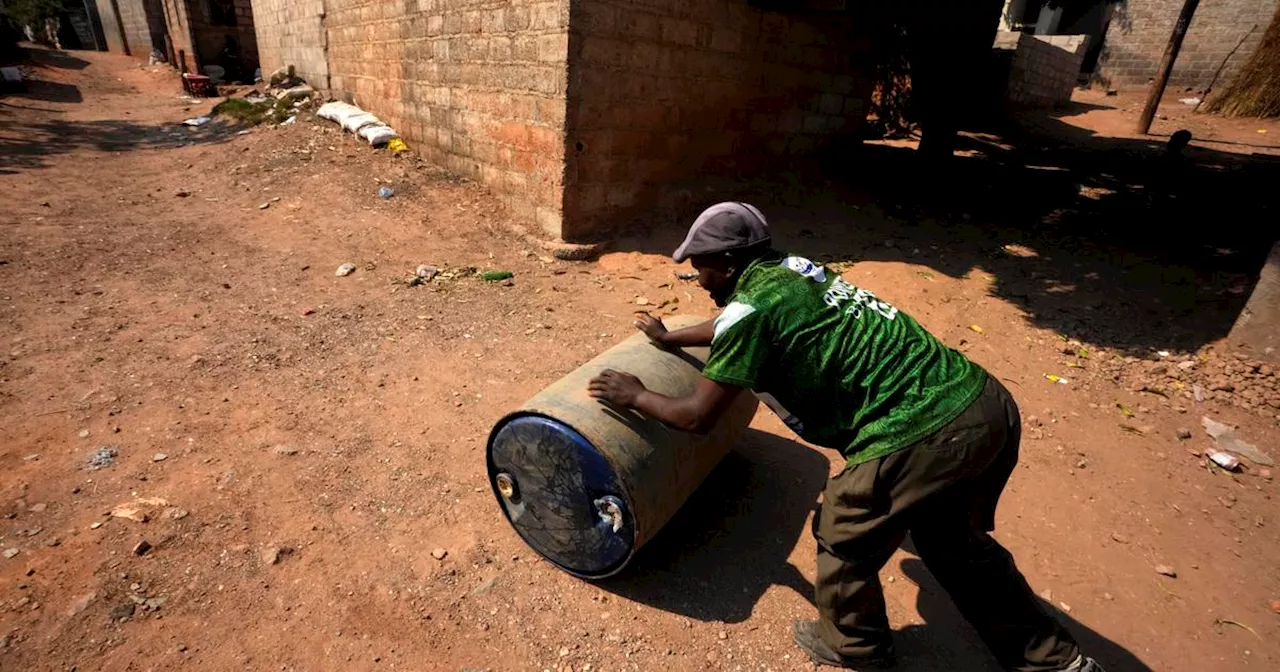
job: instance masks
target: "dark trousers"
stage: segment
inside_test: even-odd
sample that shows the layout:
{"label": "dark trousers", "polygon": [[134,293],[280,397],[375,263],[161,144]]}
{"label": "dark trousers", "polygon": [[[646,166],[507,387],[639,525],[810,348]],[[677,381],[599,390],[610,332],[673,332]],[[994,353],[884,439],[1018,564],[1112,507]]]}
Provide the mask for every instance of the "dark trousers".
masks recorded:
{"label": "dark trousers", "polygon": [[983,392],[966,411],[935,434],[905,450],[846,469],[829,481],[813,530],[818,543],[816,594],[822,639],[837,652],[849,657],[877,657],[893,650],[879,572],[910,531],[920,557],[1005,669],[1022,671],[1058,670],[1073,662],[1079,653],[1077,643],[1042,607],[1007,551],[991,535],[997,502],[1017,462],[1021,426],[1017,406],[1005,388],[990,376]]}

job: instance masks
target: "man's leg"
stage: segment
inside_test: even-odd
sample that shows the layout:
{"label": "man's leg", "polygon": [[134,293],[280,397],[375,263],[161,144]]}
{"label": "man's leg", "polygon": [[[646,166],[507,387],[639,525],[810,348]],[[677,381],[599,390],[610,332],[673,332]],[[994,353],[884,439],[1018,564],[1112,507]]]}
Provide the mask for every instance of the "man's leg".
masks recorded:
{"label": "man's leg", "polygon": [[924,563],[951,597],[963,615],[973,625],[1004,668],[1027,672],[1065,669],[1080,657],[1079,648],[1069,633],[1043,609],[1009,553],[988,533],[994,529],[995,506],[1016,464],[1020,437],[1020,417],[1008,393],[1001,386],[995,395],[985,394],[979,399],[991,430],[991,450],[976,446],[970,456],[972,466],[985,468],[919,508],[913,517],[912,538]]}
{"label": "man's leg", "polygon": [[830,480],[824,494],[823,504],[814,521],[814,535],[818,543],[815,595],[819,616],[817,632],[823,643],[839,656],[851,659],[877,659],[892,655],[892,641],[878,572],[901,543],[906,533],[905,520],[900,516],[893,515],[887,502],[878,502],[875,498],[879,459],[847,469]]}

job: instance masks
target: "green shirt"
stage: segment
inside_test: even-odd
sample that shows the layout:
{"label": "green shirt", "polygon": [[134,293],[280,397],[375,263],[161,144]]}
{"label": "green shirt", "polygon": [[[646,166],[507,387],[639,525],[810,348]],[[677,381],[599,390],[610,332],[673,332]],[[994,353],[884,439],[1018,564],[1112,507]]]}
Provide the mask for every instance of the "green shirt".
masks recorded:
{"label": "green shirt", "polygon": [[929,436],[960,415],[980,394],[988,376],[981,367],[944,345],[905,313],[806,259],[774,253],[750,264],[740,277],[734,294],[715,322],[710,355],[703,372],[708,379],[752,389],[808,442],[841,450],[851,465],[861,463],[898,451]]}

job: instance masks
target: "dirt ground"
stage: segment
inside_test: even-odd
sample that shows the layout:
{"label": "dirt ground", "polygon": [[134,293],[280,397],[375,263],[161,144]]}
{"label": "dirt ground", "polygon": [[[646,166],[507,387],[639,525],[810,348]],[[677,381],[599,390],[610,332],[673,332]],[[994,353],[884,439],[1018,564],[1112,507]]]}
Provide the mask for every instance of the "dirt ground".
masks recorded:
{"label": "dirt ground", "polygon": [[[0,372],[0,667],[6,670],[324,669],[495,670],[812,670],[788,639],[791,620],[810,617],[814,551],[806,524],[837,455],[798,444],[777,419],[761,410],[753,430],[623,577],[597,584],[576,580],[531,553],[504,521],[485,481],[484,443],[493,422],[548,384],[626,335],[639,298],[670,313],[711,315],[712,303],[665,256],[681,233],[678,223],[625,237],[595,262],[561,262],[509,232],[502,205],[476,185],[450,178],[408,155],[378,153],[306,114],[290,127],[179,126],[212,103],[184,99],[171,71],[100,53],[40,54],[30,89],[0,97],[0,320],[5,326]],[[1205,463],[1204,415],[1235,425],[1242,438],[1280,456],[1280,381],[1272,369],[1221,346],[1266,250],[1188,243],[1161,257],[1127,245],[1120,230],[1068,237],[1061,222],[1097,219],[1099,203],[1140,223],[1169,204],[1085,179],[1075,166],[1049,170],[1024,160],[1023,174],[1061,176],[1074,204],[1032,213],[1019,207],[944,209],[927,202],[933,182],[879,194],[875,183],[791,184],[738,195],[763,204],[782,244],[824,260],[901,308],[1005,381],[1024,409],[1023,457],[1000,507],[997,532],[1042,598],[1110,671],[1280,669],[1280,513],[1270,472],[1252,464],[1232,475]],[[882,573],[905,670],[995,670],[994,662],[914,554],[904,548]],[[1280,125],[1211,120],[1191,117],[1215,143],[1193,148],[1235,177],[1241,155],[1274,152]],[[1137,113],[1101,95],[1052,120],[1094,138]],[[509,286],[460,275],[411,288],[400,282],[419,264],[514,271]],[[1002,139],[974,133],[972,151],[994,155]],[[106,467],[90,468],[103,447],[117,451]],[[348,261],[358,269],[345,278],[333,272]],[[1188,113],[1170,102],[1170,124]]]}

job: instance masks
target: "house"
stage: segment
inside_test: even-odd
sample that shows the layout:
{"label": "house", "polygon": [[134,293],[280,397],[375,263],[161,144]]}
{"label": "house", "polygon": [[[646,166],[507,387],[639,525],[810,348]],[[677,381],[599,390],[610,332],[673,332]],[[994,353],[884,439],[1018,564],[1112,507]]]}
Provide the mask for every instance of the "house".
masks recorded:
{"label": "house", "polygon": [[433,162],[484,184],[505,200],[518,223],[565,241],[589,239],[645,209],[666,185],[701,176],[767,166],[781,157],[814,152],[862,128],[871,91],[868,39],[840,1],[790,2],[784,14],[743,0],[412,0],[392,3],[363,0],[254,0],[253,21],[264,71],[291,64],[312,86],[371,111],[397,129],[415,149]]}
{"label": "house", "polygon": [[[1079,71],[1081,81],[1095,81],[1114,89],[1144,88],[1153,79],[1185,0],[1129,0],[1090,2],[1060,2],[1053,6],[1046,0],[1006,0],[1000,21],[1002,30],[1032,33],[1039,36],[1083,35],[1086,41]],[[1277,7],[1277,0],[1204,0],[1198,5],[1170,79],[1170,87],[1199,91],[1222,86],[1246,63],[1258,44]]]}
{"label": "house", "polygon": [[108,50],[144,58],[156,51],[184,71],[206,73],[209,66],[218,67],[227,79],[251,81],[258,64],[257,48],[250,0],[94,0]]}

